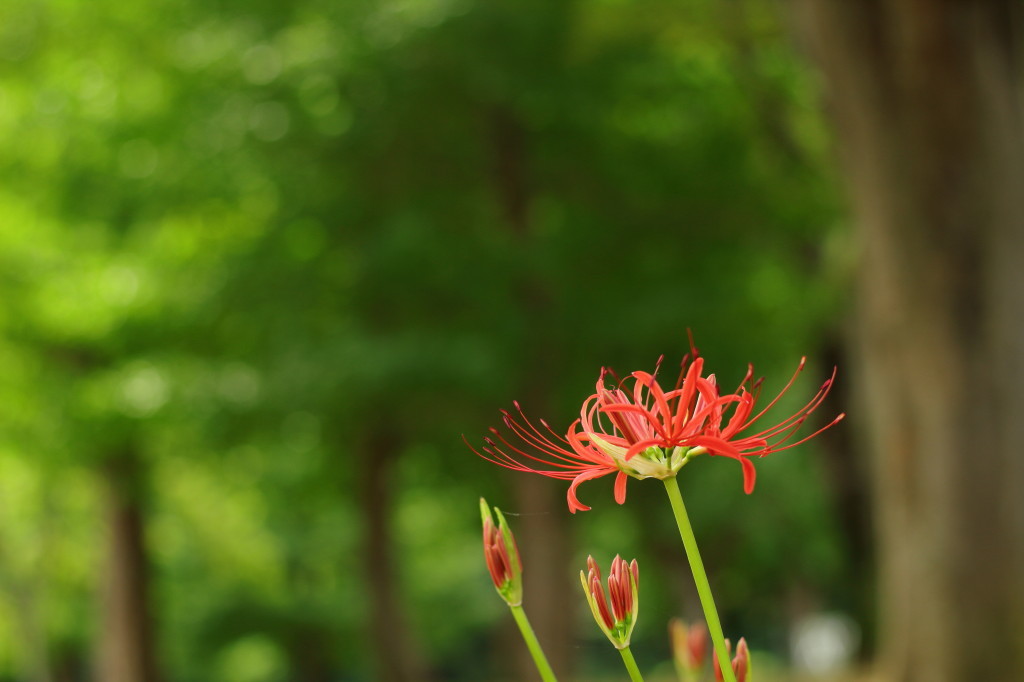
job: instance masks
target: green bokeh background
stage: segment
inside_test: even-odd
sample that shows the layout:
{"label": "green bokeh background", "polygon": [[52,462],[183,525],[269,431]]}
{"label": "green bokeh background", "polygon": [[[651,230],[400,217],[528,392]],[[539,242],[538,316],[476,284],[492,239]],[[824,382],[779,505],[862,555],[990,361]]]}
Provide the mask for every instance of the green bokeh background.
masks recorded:
{"label": "green bokeh background", "polygon": [[[104,539],[102,470],[125,452],[139,461],[159,665],[167,680],[245,682],[302,679],[303,660],[317,658],[337,680],[374,680],[365,633],[368,610],[358,485],[374,436],[394,437],[400,456],[392,468],[397,589],[425,658],[438,679],[478,680],[508,616],[488,580],[480,554],[477,497],[511,510],[514,476],[471,455],[460,436],[478,442],[514,398],[555,424],[569,424],[603,366],[649,370],[662,353],[671,368],[688,349],[688,328],[724,386],[738,382],[752,361],[771,392],[782,387],[803,354],[811,358],[807,373],[778,411],[786,417],[832,369],[846,298],[850,254],[816,83],[774,2],[477,0],[118,1],[6,0],[0,11],[0,679],[30,680],[29,642],[42,642],[59,679],[83,679],[98,635]],[[696,461],[681,480],[727,623],[778,656],[786,656],[787,598],[798,592],[818,607],[862,617],[866,577],[854,571],[823,449],[814,443],[759,462],[757,494],[743,496],[739,467],[727,460]],[[608,480],[580,489],[595,510],[569,520],[577,568],[587,556],[636,555],[643,566],[642,614],[633,649],[644,667],[668,659],[664,622],[686,609],[682,556],[663,494],[654,483],[630,482],[627,506],[614,505]],[[577,639],[591,666],[614,665],[580,598]]]}

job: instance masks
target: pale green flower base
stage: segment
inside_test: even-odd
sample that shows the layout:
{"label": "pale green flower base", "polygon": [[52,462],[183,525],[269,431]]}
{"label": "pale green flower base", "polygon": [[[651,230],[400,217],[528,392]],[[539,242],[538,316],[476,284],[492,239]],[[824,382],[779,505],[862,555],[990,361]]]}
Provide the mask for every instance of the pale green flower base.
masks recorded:
{"label": "pale green flower base", "polygon": [[664,480],[673,511],[698,592],[709,631],[725,682],[737,682],[725,646],[723,632],[708,580],[675,476]]}
{"label": "pale green flower base", "polygon": [[509,607],[522,634],[523,638],[539,672],[543,682],[558,682],[549,664],[521,605]]}

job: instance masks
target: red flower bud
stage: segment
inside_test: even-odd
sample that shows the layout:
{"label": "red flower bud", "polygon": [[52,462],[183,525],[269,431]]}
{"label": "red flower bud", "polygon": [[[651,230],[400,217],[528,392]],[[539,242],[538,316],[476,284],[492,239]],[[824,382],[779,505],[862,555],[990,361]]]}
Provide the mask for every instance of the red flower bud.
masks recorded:
{"label": "red flower bud", "polygon": [[[743,637],[738,642],[736,655],[731,662],[731,666],[737,682],[746,682],[750,677],[751,665],[748,647]],[[717,654],[714,658],[714,668],[715,678],[717,682],[724,682],[723,676],[718,659]],[[725,639],[725,643],[727,656],[731,655],[731,644],[729,639]]]}
{"label": "red flower bud", "polygon": [[522,567],[518,549],[513,536],[500,510],[495,507],[494,512],[499,524],[495,525],[490,509],[482,497],[480,503],[483,526],[483,545],[485,561],[493,583],[500,596],[511,606],[519,606],[522,601]]}
{"label": "red flower bud", "polygon": [[612,563],[610,574],[608,580],[608,599],[606,599],[599,568],[592,557],[588,557],[588,572],[580,572],[581,582],[593,614],[598,625],[617,649],[622,649],[629,646],[630,637],[638,615],[638,588],[639,574],[638,565],[635,559],[628,565],[620,556],[616,556]]}
{"label": "red flower bud", "polygon": [[699,672],[705,663],[709,640],[708,631],[704,623],[699,622],[689,627],[680,619],[673,619],[670,623],[670,634],[675,662],[680,671],[687,671],[691,673]]}

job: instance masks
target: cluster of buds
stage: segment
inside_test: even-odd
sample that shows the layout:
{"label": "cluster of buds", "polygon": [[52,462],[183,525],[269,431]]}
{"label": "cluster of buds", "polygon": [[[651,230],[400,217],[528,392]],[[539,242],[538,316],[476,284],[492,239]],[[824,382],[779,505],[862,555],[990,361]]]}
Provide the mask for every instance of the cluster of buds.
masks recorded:
{"label": "cluster of buds", "polygon": [[602,583],[600,570],[592,557],[588,557],[588,573],[580,572],[581,581],[587,599],[598,625],[616,648],[621,650],[629,646],[632,632],[638,615],[638,591],[639,571],[635,558],[629,565],[618,554],[612,562],[608,583],[609,600],[606,600]]}
{"label": "cluster of buds", "polygon": [[[580,571],[581,583],[590,608],[599,627],[618,650],[628,649],[638,615],[639,568],[635,559],[628,563],[617,555],[612,562],[607,583],[607,598],[600,569],[592,556],[588,556],[586,572]],[[521,607],[523,593],[521,560],[514,537],[500,509],[489,507],[482,497],[480,505],[483,528],[483,544],[485,561],[493,583],[499,595],[511,607]],[[707,657],[709,634],[703,622],[688,626],[680,619],[672,619],[669,627],[676,670],[680,679],[689,682],[700,679]],[[737,682],[751,682],[751,668],[749,652],[745,639],[740,638],[731,666]],[[724,682],[724,676],[716,655],[713,664],[715,682]],[[731,642],[725,639],[726,657],[732,656]]]}
{"label": "cluster of buds", "polygon": [[[500,509],[495,506],[493,516],[485,500],[481,497],[480,504],[483,527],[483,542],[485,561],[495,587],[498,593],[509,606],[519,606],[522,602],[522,566],[517,545],[509,527]],[[497,526],[493,519],[497,517]]]}
{"label": "cluster of buds", "polygon": [[688,627],[682,619],[671,619],[669,626],[674,662],[679,678],[685,681],[696,680],[700,678],[707,656],[709,637],[708,628],[702,623],[698,623]]}
{"label": "cluster of buds", "polygon": [[[751,678],[751,663],[748,648],[744,638],[741,638],[738,643],[735,657],[731,659],[731,666],[737,682],[750,682]],[[713,658],[714,664],[714,670],[716,682],[723,682],[724,679],[717,655]],[[725,638],[726,657],[728,658],[732,653],[730,640]]]}

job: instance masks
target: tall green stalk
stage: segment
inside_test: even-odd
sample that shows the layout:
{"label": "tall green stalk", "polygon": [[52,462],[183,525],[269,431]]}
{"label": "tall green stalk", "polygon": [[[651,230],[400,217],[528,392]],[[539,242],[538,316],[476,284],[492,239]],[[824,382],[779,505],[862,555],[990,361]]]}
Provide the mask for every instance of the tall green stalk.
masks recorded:
{"label": "tall green stalk", "polygon": [[634,682],[643,682],[643,679],[635,660],[628,646],[619,650],[631,679]]}
{"label": "tall green stalk", "polygon": [[663,479],[695,582],[709,631],[725,682],[736,682],[736,680],[725,645],[723,632],[707,576],[699,552],[696,541],[683,501],[676,478]]}
{"label": "tall green stalk", "polygon": [[511,612],[522,634],[523,638],[539,672],[543,682],[557,682],[555,675],[547,660],[538,640],[521,605],[510,606]]}

